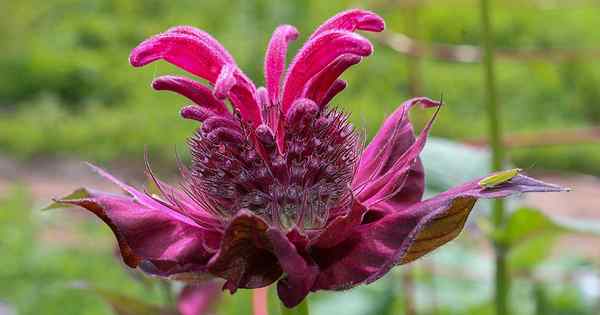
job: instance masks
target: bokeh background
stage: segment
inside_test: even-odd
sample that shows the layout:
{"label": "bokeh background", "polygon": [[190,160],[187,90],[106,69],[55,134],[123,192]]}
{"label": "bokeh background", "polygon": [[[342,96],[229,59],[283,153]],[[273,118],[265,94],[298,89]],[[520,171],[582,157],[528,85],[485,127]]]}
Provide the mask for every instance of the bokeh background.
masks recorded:
{"label": "bokeh background", "polygon": [[[384,1],[261,0],[233,1],[88,0],[0,1],[0,314],[112,314],[109,298],[82,286],[95,287],[145,302],[165,304],[171,299],[164,292],[165,286],[126,271],[115,257],[111,231],[92,216],[77,210],[39,211],[51,200],[82,186],[116,190],[86,170],[81,161],[89,161],[102,166],[130,182],[143,184],[144,149],[161,177],[175,178],[176,151],[186,159],[185,141],[198,124],[180,119],[177,111],[187,101],[173,94],[152,92],[149,84],[156,75],[182,72],[162,61],[137,70],[128,65],[129,51],[147,37],[175,25],[188,24],[207,30],[231,51],[241,68],[261,86],[263,54],[273,28],[285,22],[297,26],[302,36],[290,49],[294,52],[317,25],[340,10],[356,7],[371,9],[386,18],[387,31],[379,36],[367,35],[375,45],[375,54],[343,75],[350,86],[332,102],[352,113],[351,120],[372,137],[385,116],[413,94],[443,99],[446,104],[433,127],[434,137],[424,155],[429,194],[489,171],[485,93],[479,47],[481,38],[479,2],[474,0]],[[515,241],[509,256],[513,286],[510,305],[514,314],[600,314],[600,239],[600,195],[600,121],[600,3],[596,1],[511,0],[493,1],[492,12],[497,57],[497,87],[509,163],[541,178],[575,188],[570,194],[536,196],[510,201],[512,235]],[[313,314],[493,314],[493,260],[486,203],[480,203],[479,210],[458,239],[409,267],[402,267],[373,285],[342,293],[319,293],[310,301]],[[223,297],[217,311],[221,314],[248,314],[249,291]],[[417,128],[422,127],[432,112],[416,111],[411,115]]]}

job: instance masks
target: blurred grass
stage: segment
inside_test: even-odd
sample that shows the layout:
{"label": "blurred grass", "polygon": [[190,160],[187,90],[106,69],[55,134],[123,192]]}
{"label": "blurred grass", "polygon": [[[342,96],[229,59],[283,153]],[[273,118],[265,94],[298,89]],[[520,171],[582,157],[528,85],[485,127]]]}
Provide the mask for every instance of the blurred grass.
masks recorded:
{"label": "blurred grass", "polygon": [[94,220],[87,220],[87,216],[65,219],[70,214],[58,211],[51,213],[43,213],[33,207],[26,191],[16,187],[9,195],[0,200],[0,261],[2,265],[0,269],[0,298],[17,308],[18,314],[112,314],[108,306],[88,291],[74,288],[80,282],[92,283],[96,286],[142,297],[147,301],[156,301],[160,295],[131,280],[114,255],[110,235],[106,228]]}
{"label": "blurred grass", "polygon": [[[339,10],[355,6],[373,8],[387,19],[388,30],[406,32],[406,9],[379,1],[349,1],[327,2],[307,0],[284,3],[272,0],[234,1],[179,1],[176,6],[159,1],[121,0],[92,1],[58,0],[43,3],[25,0],[0,3],[0,50],[0,134],[0,148],[3,153],[22,159],[69,156],[101,162],[116,159],[141,160],[145,144],[154,160],[173,161],[175,145],[182,147],[196,125],[178,118],[178,108],[188,102],[179,96],[153,92],[148,85],[156,75],[182,72],[163,62],[135,70],[126,62],[129,51],[142,40],[177,24],[189,24],[208,30],[234,54],[238,63],[258,84],[262,84],[262,57],[271,32],[278,24],[289,23],[297,26],[305,37],[322,21]],[[498,63],[499,91],[506,132],[514,132],[591,126],[600,123],[600,111],[597,102],[600,92],[600,61],[582,58],[556,63],[502,61]],[[509,2],[497,6],[494,11],[497,46],[501,48],[597,48],[600,8],[585,2],[567,8],[520,5]],[[353,113],[353,121],[373,135],[384,117],[408,96],[408,87],[406,58],[376,43],[375,54],[344,75],[350,87],[333,101]],[[487,123],[483,117],[481,71],[480,65],[449,63],[426,59],[422,61],[423,95],[437,98],[443,93],[446,104],[433,131],[435,135],[459,139],[484,137]],[[435,42],[476,45],[480,37],[476,1],[445,2],[432,1],[420,11],[421,38]],[[514,150],[511,154],[519,166],[576,171],[600,174],[600,144]],[[423,122],[426,116],[419,112],[416,121]],[[299,41],[291,46],[293,52],[301,45]]]}

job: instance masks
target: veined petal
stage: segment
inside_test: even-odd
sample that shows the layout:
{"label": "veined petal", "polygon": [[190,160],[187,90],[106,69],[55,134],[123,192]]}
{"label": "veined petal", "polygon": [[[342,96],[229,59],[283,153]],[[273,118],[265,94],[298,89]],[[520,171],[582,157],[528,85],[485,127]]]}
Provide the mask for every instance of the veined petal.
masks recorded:
{"label": "veined petal", "polygon": [[363,220],[363,215],[367,212],[367,208],[358,201],[354,200],[349,212],[346,215],[337,217],[330,222],[318,236],[311,240],[310,245],[311,248],[318,248],[322,249],[331,248],[337,245],[345,240],[357,225],[359,225]]}
{"label": "veined petal", "polygon": [[112,230],[118,242],[124,262],[130,267],[135,268],[143,261],[150,261],[163,271],[173,270],[175,272],[183,272],[182,267],[195,270],[201,270],[208,261],[211,255],[205,248],[203,240],[204,230],[188,219],[184,219],[173,210],[169,213],[163,209],[152,208],[140,203],[135,199],[104,193],[86,190],[86,194],[73,199],[67,198],[57,200],[58,203],[83,207],[93,213],[105,222]]}
{"label": "veined petal", "polygon": [[152,87],[156,90],[167,90],[175,92],[184,96],[191,100],[199,106],[209,109],[210,111],[222,116],[231,117],[231,114],[224,103],[215,97],[211,89],[193,80],[184,77],[167,75],[156,78],[152,83]]}
{"label": "veined petal", "polygon": [[233,293],[239,288],[258,288],[266,286],[277,280],[282,275],[282,270],[275,255],[271,252],[270,245],[266,232],[269,227],[263,219],[247,210],[240,210],[231,221],[225,231],[219,251],[208,263],[208,272],[227,280],[224,287]]}
{"label": "veined petal", "polygon": [[358,9],[353,9],[344,11],[337,14],[329,19],[320,26],[317,29],[309,38],[313,38],[326,31],[335,29],[340,30],[344,30],[352,32],[358,30],[377,32],[381,32],[385,27],[385,22],[381,17],[374,13],[369,11]]}
{"label": "veined petal", "polygon": [[281,77],[285,69],[285,63],[289,42],[296,40],[299,34],[296,28],[290,25],[281,25],[275,29],[269,43],[266,53],[264,68],[265,83],[271,104],[275,105],[279,104],[279,92],[281,84]]}
{"label": "veined petal", "polygon": [[340,30],[333,30],[324,32],[307,42],[298,53],[289,67],[283,86],[282,111],[285,114],[295,99],[303,92],[305,84],[320,71],[336,59],[345,54],[350,54],[360,56],[367,56],[371,54],[373,50],[371,43],[363,37],[357,34],[351,32]]}
{"label": "veined petal", "polygon": [[536,180],[521,174],[519,174],[506,182],[490,188],[481,187],[478,180],[462,185],[425,201],[417,203],[409,208],[391,212],[375,222],[361,225],[356,227],[349,238],[335,247],[322,250],[313,249],[312,255],[321,271],[312,290],[325,289],[337,290],[347,289],[362,283],[370,283],[380,278],[395,265],[408,263],[426,254],[453,239],[460,233],[469,214],[476,201],[480,198],[501,198],[524,192],[544,192],[565,191],[565,189]]}
{"label": "veined petal", "polygon": [[351,66],[360,62],[362,58],[356,55],[345,55],[341,56],[331,63],[314,77],[310,81],[306,86],[302,96],[314,100],[321,108],[326,105],[325,98],[332,87],[342,73]]}
{"label": "veined petal", "polygon": [[424,189],[424,175],[422,166],[418,156],[424,146],[434,118],[430,120],[419,136],[415,138],[413,128],[408,118],[408,111],[418,103],[425,107],[436,107],[441,103],[423,97],[412,99],[405,102],[386,120],[380,130],[365,150],[361,158],[352,186],[355,191],[358,200],[364,203],[368,207],[374,203],[400,197],[404,203],[409,204],[420,200]]}

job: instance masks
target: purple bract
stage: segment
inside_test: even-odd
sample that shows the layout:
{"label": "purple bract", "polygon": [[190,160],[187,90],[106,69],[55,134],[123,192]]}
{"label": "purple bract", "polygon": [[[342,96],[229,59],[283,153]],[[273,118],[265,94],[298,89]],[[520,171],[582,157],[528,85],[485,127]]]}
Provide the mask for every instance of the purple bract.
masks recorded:
{"label": "purple bract", "polygon": [[143,42],[132,51],[129,62],[138,68],[161,58],[209,82],[208,86],[184,77],[161,76],[153,82],[154,89],[175,91],[194,102],[180,111],[183,117],[199,121],[203,124],[188,141],[192,160],[190,168],[182,167],[183,183],[175,189],[148,172],[160,190],[160,196],[141,192],[119,181],[104,171],[94,167],[96,171],[121,187],[129,196],[84,190],[58,201],[87,208],[109,225],[118,240],[124,261],[131,267],[138,267],[148,273],[175,279],[224,278],[226,290],[264,287],[276,281],[280,298],[289,307],[296,305],[311,291],[347,289],[377,280],[394,266],[412,261],[453,239],[459,234],[477,198],[501,198],[518,193],[538,191],[560,191],[564,189],[519,174],[495,186],[480,185],[477,179],[423,202],[424,172],[419,157],[433,120],[415,137],[407,112],[415,105],[437,108],[442,104],[427,98],[416,98],[405,102],[387,119],[371,143],[363,149],[358,135],[344,113],[326,106],[347,85],[339,77],[345,70],[373,52],[372,44],[354,31],[380,32],[384,29],[384,20],[370,11],[349,10],[332,17],[312,34],[286,70],[285,63],[288,44],[299,36],[297,30],[291,25],[280,26],[273,33],[265,57],[265,87],[257,87],[238,67],[230,54],[209,34],[189,26],[174,27]]}

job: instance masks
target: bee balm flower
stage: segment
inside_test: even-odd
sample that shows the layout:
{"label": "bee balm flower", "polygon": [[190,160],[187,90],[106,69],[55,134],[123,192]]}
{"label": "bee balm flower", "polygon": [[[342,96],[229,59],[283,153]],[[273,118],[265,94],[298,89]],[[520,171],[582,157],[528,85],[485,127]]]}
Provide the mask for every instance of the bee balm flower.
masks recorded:
{"label": "bee balm flower", "polygon": [[354,31],[380,32],[385,22],[373,12],[350,10],[331,17],[312,34],[285,71],[285,59],[288,43],[298,37],[294,26],[282,25],[275,30],[267,48],[265,63],[265,87],[257,87],[238,67],[230,54],[206,32],[187,26],[174,27],[143,42],[132,51],[129,61],[138,68],[161,58],[209,82],[205,85],[184,77],[161,76],[153,82],[154,89],[175,91],[194,102],[181,110],[182,117],[201,121],[202,125],[189,140],[191,167],[182,169],[184,179],[180,188],[172,187],[151,175],[162,192],[160,196],[143,193],[96,168],[97,172],[120,186],[128,195],[124,196],[86,190],[58,201],[87,208],[111,227],[119,243],[124,262],[152,274],[179,279],[208,276],[226,279],[225,288],[233,292],[239,288],[260,288],[277,281],[278,294],[286,306],[299,304],[310,291],[347,289],[377,280],[395,266],[413,261],[456,237],[461,231],[471,209],[478,198],[502,198],[516,193],[558,191],[562,188],[535,180],[519,173],[490,185],[480,185],[480,178],[422,202],[425,174],[418,156],[425,144],[433,118],[417,137],[408,119],[408,110],[418,104],[428,108],[439,108],[439,102],[423,97],[405,101],[385,122],[370,144],[363,149],[357,134],[344,113],[327,107],[331,99],[347,86],[340,76],[345,70],[373,52],[371,42]]}

